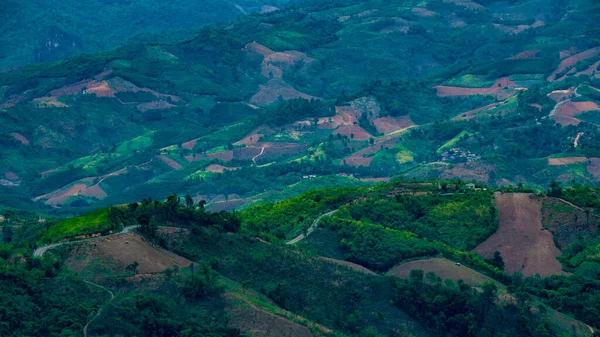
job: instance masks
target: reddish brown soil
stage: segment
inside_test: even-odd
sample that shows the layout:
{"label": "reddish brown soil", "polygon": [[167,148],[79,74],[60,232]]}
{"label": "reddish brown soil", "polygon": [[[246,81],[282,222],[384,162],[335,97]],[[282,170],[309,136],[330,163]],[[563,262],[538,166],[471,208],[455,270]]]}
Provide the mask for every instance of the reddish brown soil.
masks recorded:
{"label": "reddish brown soil", "polygon": [[375,155],[365,156],[374,153],[382,149],[382,144],[376,144],[376,145],[368,147],[353,154],[345,159],[346,164],[350,166],[358,167],[359,166],[363,166],[368,167],[373,159]]}
{"label": "reddish brown soil", "polygon": [[228,171],[237,170],[238,168],[236,167],[232,168],[226,167],[222,165],[216,164],[210,164],[212,165],[208,165],[205,169],[205,171],[210,172],[218,173],[222,173],[227,170]]}
{"label": "reddish brown soil", "polygon": [[593,176],[596,181],[600,180],[600,158],[592,158],[589,160],[589,164],[587,167],[587,172]]}
{"label": "reddish brown soil", "polygon": [[387,274],[400,278],[408,278],[411,270],[416,269],[423,270],[426,275],[429,272],[433,272],[443,280],[450,279],[455,281],[462,280],[473,286],[481,285],[485,282],[497,283],[494,280],[465,266],[459,265],[457,266],[455,262],[442,258],[431,258],[429,259],[422,259],[403,263],[391,269]]}
{"label": "reddish brown soil", "polygon": [[261,55],[265,57],[273,53],[274,53],[274,51],[265,46],[262,45],[255,42],[251,42],[244,47],[243,50],[249,53],[256,53]]}
{"label": "reddish brown soil", "polygon": [[265,149],[262,155],[257,158],[257,162],[261,161],[264,162],[268,162],[273,160],[279,157],[289,155],[296,155],[301,153],[307,148],[307,144],[298,143],[280,142],[270,142],[266,143],[259,143],[255,145],[266,148]]}
{"label": "reddish brown soil", "polygon": [[556,110],[555,114],[550,117],[560,124],[564,126],[571,125],[578,125],[581,121],[574,117],[580,113],[585,111],[594,110],[599,110],[600,108],[596,103],[592,102],[572,102],[570,101],[566,103],[559,106]]}
{"label": "reddish brown soil", "polygon": [[413,8],[412,11],[413,13],[419,16],[426,17],[431,17],[436,15],[438,13],[425,9],[427,8],[415,7],[417,8]]}
{"label": "reddish brown soil", "polygon": [[585,70],[575,73],[575,77],[582,75],[594,75],[600,72],[600,60],[596,62],[595,63]]}
{"label": "reddish brown soil", "polygon": [[557,74],[562,72],[566,69],[572,67],[581,61],[594,57],[600,53],[600,47],[594,47],[596,48],[589,49],[585,51],[566,58],[560,62],[556,70],[555,70],[548,76],[547,80],[551,82],[558,79],[556,79]]}
{"label": "reddish brown soil", "polygon": [[60,189],[38,197],[34,198],[35,201],[41,200],[45,200],[44,204],[51,205],[61,205],[65,203],[69,198],[73,196],[77,196],[81,191],[87,188],[87,185],[83,184],[74,184],[68,188]]}
{"label": "reddish brown soil", "polygon": [[388,116],[386,117],[381,117],[373,120],[373,123],[378,132],[385,134],[389,134],[394,132],[400,130],[416,125],[409,116],[405,116],[395,117]]}
{"label": "reddish brown soil", "polygon": [[559,52],[559,57],[561,60],[565,58],[576,54],[577,53],[577,49],[574,47],[570,47],[569,49],[563,50]]}
{"label": "reddish brown soil", "polygon": [[139,111],[144,112],[151,110],[155,110],[170,109],[176,107],[176,105],[174,105],[165,101],[159,100],[161,101],[155,101],[143,103],[140,104],[136,107]]}
{"label": "reddish brown soil", "polygon": [[10,133],[10,137],[11,135],[15,140],[19,141],[24,145],[29,145],[30,143],[30,142],[27,138],[20,134],[16,132],[12,132],[14,133]]}
{"label": "reddish brown soil", "polygon": [[358,140],[367,140],[371,138],[373,138],[374,137],[365,130],[359,126],[357,125],[345,125],[338,127],[333,133],[334,135],[339,134],[346,136],[351,139]]}
{"label": "reddish brown soil", "polygon": [[82,190],[78,195],[96,198],[97,199],[103,199],[107,197],[107,193],[97,184],[92,186],[91,186]]}
{"label": "reddish brown soil", "polygon": [[14,173],[10,171],[4,173],[6,179],[13,181],[19,179],[19,176]]}
{"label": "reddish brown soil", "polygon": [[[330,129],[334,129],[340,126],[345,125],[352,125],[357,124],[360,113],[350,106],[335,106],[336,113],[333,117],[327,117],[319,118],[318,123],[319,127]],[[311,121],[303,121],[302,124],[309,124]]]}
{"label": "reddish brown soil", "polygon": [[114,97],[115,92],[114,91],[105,80],[100,82],[91,82],[85,92],[87,94],[95,94],[97,98],[98,97]]}
{"label": "reddish brown soil", "polygon": [[158,158],[164,163],[173,169],[176,170],[180,169],[182,166],[174,160],[165,156],[161,155],[157,156],[157,158]]}
{"label": "reddish brown soil", "polygon": [[566,157],[562,158],[548,158],[548,165],[553,166],[569,165],[570,164],[581,163],[586,162],[589,160],[585,157]]}
{"label": "reddish brown soil", "polygon": [[573,90],[571,87],[570,89],[564,90],[556,90],[551,92],[547,95],[548,97],[556,102],[559,102],[567,99],[573,94]]}
{"label": "reddish brown soil", "polygon": [[95,82],[91,80],[85,80],[72,84],[50,91],[49,96],[55,98],[82,93],[85,88]]}
{"label": "reddish brown soil", "polygon": [[495,199],[496,207],[498,208],[500,221],[498,230],[489,238],[473,250],[484,257],[492,257],[495,251],[499,251],[504,260],[507,273],[522,272],[525,277],[537,274],[544,276],[556,274],[563,274],[561,263],[555,258],[561,253],[554,243],[552,233],[542,229],[541,216],[541,203],[534,195],[527,193],[513,193],[511,194],[496,194]]}
{"label": "reddish brown soil", "polygon": [[266,126],[260,126],[251,132],[246,136],[242,139],[233,144],[236,145],[246,145],[246,146],[258,143],[262,137],[273,133],[274,131],[270,128]]}
{"label": "reddish brown soil", "polygon": [[497,80],[491,87],[487,88],[472,88],[464,87],[442,86],[435,86],[438,96],[458,96],[481,95],[498,95],[502,90],[515,87],[516,85],[506,77],[504,77]]}
{"label": "reddish brown soil", "polygon": [[205,154],[199,154],[195,156],[185,156],[185,159],[189,162],[197,161],[201,160],[210,159],[210,160],[214,159],[218,159],[227,162],[233,160],[234,156],[234,151],[232,150],[225,150],[227,151],[222,151]]}
{"label": "reddish brown soil", "polygon": [[226,311],[229,316],[230,326],[239,329],[244,335],[252,337],[312,337],[313,335],[308,328],[299,324],[258,307],[250,301],[239,295],[228,292],[225,296],[227,303]]}
{"label": "reddish brown soil", "polygon": [[510,57],[510,59],[525,59],[536,58],[541,50],[539,49],[534,49],[530,50],[527,50]]}
{"label": "reddish brown soil", "polygon": [[483,10],[487,9],[483,6],[475,2],[468,0],[443,0],[444,3],[453,3],[457,5],[457,6],[461,6],[471,10]]}
{"label": "reddish brown soil", "polygon": [[195,146],[197,142],[197,139],[195,139],[181,144],[181,147],[185,149],[192,150]]}
{"label": "reddish brown soil", "polygon": [[492,109],[501,104],[502,103],[493,103],[482,107],[465,112],[460,114],[453,119],[470,119],[474,118],[477,113],[488,110]]}
{"label": "reddish brown soil", "polygon": [[249,103],[259,106],[263,106],[276,101],[281,97],[283,100],[287,100],[296,98],[313,99],[317,99],[319,98],[300,92],[286,82],[279,78],[273,78],[263,85],[259,85],[259,92],[252,96]]}
{"label": "reddish brown soil", "polygon": [[102,276],[106,273],[110,274],[114,273],[121,274],[126,272],[126,267],[136,261],[139,263],[138,272],[143,274],[148,273],[156,273],[161,272],[176,265],[180,267],[188,267],[192,262],[169,251],[163,249],[157,246],[153,246],[142,237],[134,232],[120,235],[102,238],[92,241],[85,242],[74,245],[69,257],[65,260],[65,264],[71,269],[81,275],[86,275],[98,277]]}

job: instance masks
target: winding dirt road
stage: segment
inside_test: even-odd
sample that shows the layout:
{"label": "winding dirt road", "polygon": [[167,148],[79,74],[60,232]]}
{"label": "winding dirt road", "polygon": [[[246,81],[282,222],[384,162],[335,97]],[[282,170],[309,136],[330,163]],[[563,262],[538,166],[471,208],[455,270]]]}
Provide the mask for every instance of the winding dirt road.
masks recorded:
{"label": "winding dirt road", "polygon": [[286,243],[288,245],[294,244],[300,241],[310,234],[311,233],[317,228],[320,221],[323,217],[333,215],[338,210],[334,210],[332,211],[321,215],[316,219],[315,219],[311,226],[308,229],[306,235],[305,234],[301,234],[295,238],[291,240]]}
{"label": "winding dirt road", "polygon": [[100,238],[104,238],[117,235],[128,233],[135,229],[139,227],[139,225],[135,225],[131,226],[124,227],[122,231],[108,235],[104,236],[100,236],[92,238],[74,241],[68,241],[56,243],[40,247],[35,250],[33,254],[34,257],[42,257],[47,250],[55,248],[64,245],[79,243],[89,241],[95,240]]}
{"label": "winding dirt road", "polygon": [[102,311],[115,297],[114,293],[112,292],[108,289],[104,287],[86,280],[83,281],[88,284],[101,289],[109,293],[110,295],[110,299],[109,299],[101,306],[96,314],[90,321],[88,321],[83,330],[84,337],[88,336],[87,330],[89,325],[102,313]]}
{"label": "winding dirt road", "polygon": [[266,147],[262,147],[261,150],[261,152],[259,154],[252,158],[252,160],[256,165],[256,159],[259,159],[257,158],[264,154],[265,148]]}

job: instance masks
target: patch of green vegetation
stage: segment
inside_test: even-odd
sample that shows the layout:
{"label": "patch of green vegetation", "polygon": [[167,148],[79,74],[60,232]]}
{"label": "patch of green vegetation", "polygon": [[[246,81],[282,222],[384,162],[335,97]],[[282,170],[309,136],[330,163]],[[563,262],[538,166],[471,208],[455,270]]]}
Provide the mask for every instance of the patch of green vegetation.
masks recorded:
{"label": "patch of green vegetation", "polygon": [[116,150],[117,153],[126,154],[136,151],[140,152],[145,150],[152,146],[152,133],[137,137],[133,139],[120,144]]}
{"label": "patch of green vegetation", "polygon": [[466,74],[461,76],[453,78],[446,82],[445,85],[451,86],[468,87],[486,88],[491,87],[495,80],[491,80],[486,77],[487,76],[477,75]]}
{"label": "patch of green vegetation", "polygon": [[445,150],[450,149],[456,147],[456,144],[464,138],[467,137],[467,138],[473,135],[473,134],[465,130],[464,130],[453,138],[448,141],[441,146],[437,149],[437,153],[441,153]]}
{"label": "patch of green vegetation", "polygon": [[112,224],[109,218],[109,209],[98,209],[98,210],[76,217],[64,220],[48,228],[43,240],[45,242],[56,242],[64,239],[82,235],[89,235],[97,233],[105,234],[112,230],[116,230],[119,228]]}

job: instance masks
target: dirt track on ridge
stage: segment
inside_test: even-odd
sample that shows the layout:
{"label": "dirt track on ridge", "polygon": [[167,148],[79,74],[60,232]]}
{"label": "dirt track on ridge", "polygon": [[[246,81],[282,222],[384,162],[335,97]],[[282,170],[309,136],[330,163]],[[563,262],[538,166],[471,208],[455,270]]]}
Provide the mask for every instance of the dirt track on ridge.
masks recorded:
{"label": "dirt track on ridge", "polygon": [[561,264],[556,258],[560,253],[559,249],[555,246],[552,234],[546,230],[542,230],[541,217],[541,203],[531,193],[513,193],[509,194],[496,194],[495,202],[499,212],[500,223],[497,232],[473,250],[484,257],[492,257],[495,251],[499,251],[504,260],[507,273],[522,272],[525,277],[538,273],[542,276],[547,276],[555,274],[564,274]]}

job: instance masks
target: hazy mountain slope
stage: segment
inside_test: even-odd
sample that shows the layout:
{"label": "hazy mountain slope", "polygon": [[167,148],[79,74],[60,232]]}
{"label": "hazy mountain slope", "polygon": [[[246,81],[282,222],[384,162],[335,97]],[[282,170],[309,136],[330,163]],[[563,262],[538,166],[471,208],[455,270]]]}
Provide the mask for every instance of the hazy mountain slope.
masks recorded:
{"label": "hazy mountain slope", "polygon": [[82,2],[69,0],[63,1],[49,1],[45,0],[25,1],[6,0],[1,3],[3,8],[0,14],[0,70],[33,62],[46,62],[60,59],[86,52],[93,52],[112,48],[136,34],[148,32],[158,32],[168,29],[188,29],[219,22],[228,22],[246,14],[271,10],[286,4],[287,0],[276,0],[272,1],[254,0],[229,1],[221,0],[195,1],[149,1],[99,0]]}

